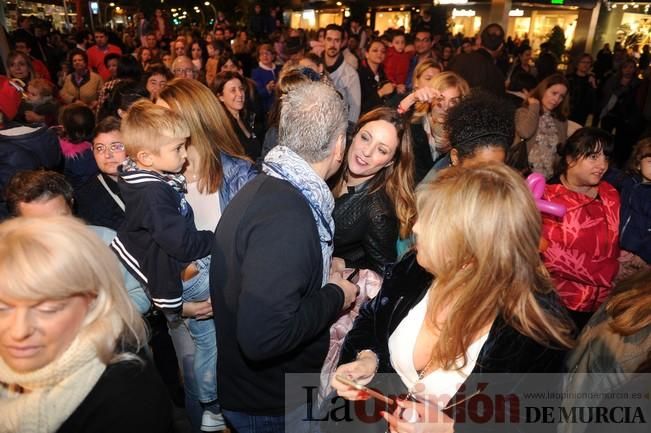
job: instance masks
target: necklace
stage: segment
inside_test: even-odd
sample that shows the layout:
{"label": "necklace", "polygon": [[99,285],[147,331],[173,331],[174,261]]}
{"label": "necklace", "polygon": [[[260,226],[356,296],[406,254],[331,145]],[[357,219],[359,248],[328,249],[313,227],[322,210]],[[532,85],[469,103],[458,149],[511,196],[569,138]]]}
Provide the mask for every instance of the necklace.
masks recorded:
{"label": "necklace", "polygon": [[424,387],[421,383],[422,379],[427,375],[427,373],[432,365],[433,360],[431,357],[428,362],[421,370],[417,371],[417,381],[415,385],[410,389],[406,397],[407,400],[414,401],[418,401],[416,398],[416,394],[420,392],[424,391]]}

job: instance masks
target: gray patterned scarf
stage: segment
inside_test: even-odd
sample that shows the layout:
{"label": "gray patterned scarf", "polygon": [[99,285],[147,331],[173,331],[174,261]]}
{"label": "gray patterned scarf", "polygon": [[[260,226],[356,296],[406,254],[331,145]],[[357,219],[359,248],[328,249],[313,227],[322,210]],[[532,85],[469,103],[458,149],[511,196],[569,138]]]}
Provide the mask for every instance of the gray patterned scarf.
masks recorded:
{"label": "gray patterned scarf", "polygon": [[330,265],[334,247],[333,241],[334,235],[334,221],[332,217],[334,206],[334,197],[324,180],[316,174],[310,165],[296,153],[287,147],[279,145],[273,148],[265,157],[262,169],[264,173],[272,177],[285,180],[300,191],[310,205],[319,233],[323,263],[323,275],[322,279],[324,286],[329,278]]}

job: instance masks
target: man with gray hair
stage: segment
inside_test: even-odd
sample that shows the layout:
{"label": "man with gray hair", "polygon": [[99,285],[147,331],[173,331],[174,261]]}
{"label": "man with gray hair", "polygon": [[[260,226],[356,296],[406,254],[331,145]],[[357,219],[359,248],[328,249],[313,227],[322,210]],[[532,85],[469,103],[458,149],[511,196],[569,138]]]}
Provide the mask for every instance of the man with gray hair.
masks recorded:
{"label": "man with gray hair", "polygon": [[334,228],[332,217],[334,199],[325,181],[337,171],[344,157],[347,114],[343,101],[333,87],[315,81],[284,95],[279,126],[279,144],[265,156],[262,173],[240,190],[220,218],[212,253],[210,276],[211,296],[217,337],[219,398],[224,416],[238,433],[283,432],[302,432],[307,427],[298,420],[305,417],[306,410],[299,396],[285,395],[285,373],[319,373],[328,350],[330,327],[342,311],[349,307],[356,297],[357,287],[337,273],[330,273]]}
{"label": "man with gray hair", "polygon": [[172,66],[172,72],[176,78],[182,78],[197,79],[198,73],[192,61],[189,57],[185,56],[179,56],[174,59]]}

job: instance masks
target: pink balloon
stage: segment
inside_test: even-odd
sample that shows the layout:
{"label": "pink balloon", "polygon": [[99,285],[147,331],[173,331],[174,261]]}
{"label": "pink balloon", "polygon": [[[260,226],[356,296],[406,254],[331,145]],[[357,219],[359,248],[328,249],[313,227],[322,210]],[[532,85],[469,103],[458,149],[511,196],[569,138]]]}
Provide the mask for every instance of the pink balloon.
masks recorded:
{"label": "pink balloon", "polygon": [[561,218],[566,214],[566,206],[548,201],[541,198],[543,194],[546,183],[544,176],[539,173],[533,173],[527,177],[527,184],[535,199],[536,205],[541,212]]}
{"label": "pink balloon", "polygon": [[527,178],[527,183],[534,196],[535,199],[539,199],[542,197],[546,183],[545,179],[543,175],[539,173],[531,173]]}

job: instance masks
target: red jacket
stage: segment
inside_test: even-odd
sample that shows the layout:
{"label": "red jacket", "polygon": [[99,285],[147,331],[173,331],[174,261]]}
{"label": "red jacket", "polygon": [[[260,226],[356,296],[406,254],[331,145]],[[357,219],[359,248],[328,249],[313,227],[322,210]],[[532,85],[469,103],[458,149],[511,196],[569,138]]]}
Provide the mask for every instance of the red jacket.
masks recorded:
{"label": "red jacket", "polygon": [[413,54],[412,52],[406,52],[398,53],[393,47],[389,47],[386,56],[384,63],[384,70],[388,79],[395,84],[406,84],[411,58]]}
{"label": "red jacket", "polygon": [[111,44],[107,44],[107,49],[103,51],[98,48],[96,44],[87,50],[88,60],[88,64],[89,68],[97,72],[105,82],[110,78],[110,72],[106,67],[104,63],[104,58],[107,54],[112,53],[122,55],[121,49],[116,46]]}
{"label": "red jacket", "polygon": [[562,219],[543,214],[543,238],[548,241],[548,246],[543,253],[543,260],[551,275],[561,299],[568,309],[583,312],[593,312],[601,305],[611,292],[612,282],[618,271],[619,243],[619,234],[620,198],[616,189],[603,180],[598,187],[598,196],[593,199],[582,194],[571,191],[561,184],[548,184],[543,195],[543,199],[567,205],[567,212]]}

